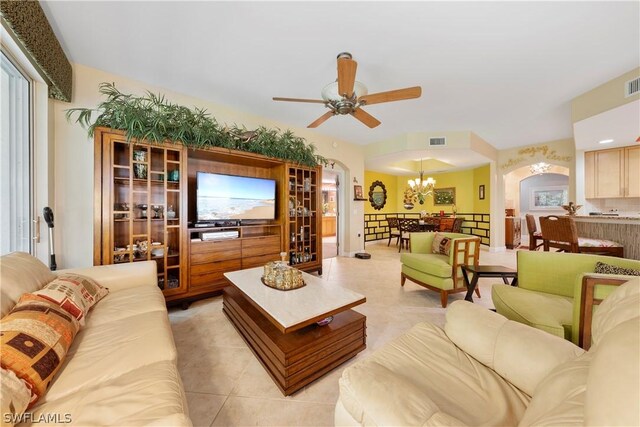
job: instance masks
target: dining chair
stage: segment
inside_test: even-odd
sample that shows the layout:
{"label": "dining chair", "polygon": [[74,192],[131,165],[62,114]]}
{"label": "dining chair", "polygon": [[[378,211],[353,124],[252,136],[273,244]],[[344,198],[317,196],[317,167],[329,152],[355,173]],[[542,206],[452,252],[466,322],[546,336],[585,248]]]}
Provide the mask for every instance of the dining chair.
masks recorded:
{"label": "dining chair", "polygon": [[573,218],[566,216],[558,216],[553,215],[545,217],[539,217],[544,251],[548,251],[553,247],[563,252],[601,254],[619,257],[624,257],[624,247],[616,242],[602,239],[584,238],[578,236],[577,229]]}
{"label": "dining chair", "polygon": [[462,227],[462,223],[464,222],[464,218],[460,217],[456,217],[452,226],[452,228],[451,232],[456,233],[461,233]]}
{"label": "dining chair", "polygon": [[399,223],[400,237],[400,243],[398,251],[399,253],[403,247],[409,250],[410,240],[410,233],[415,232],[421,232],[420,224],[418,219],[408,218],[398,218]]}
{"label": "dining chair", "polygon": [[395,236],[396,240],[396,245],[398,245],[400,241],[400,236],[401,234],[399,229],[398,218],[396,217],[387,217],[387,219],[389,230],[389,235],[388,245],[389,247],[391,241]]}
{"label": "dining chair", "polygon": [[[527,228],[529,236],[529,251],[536,251],[538,248],[543,246],[543,242],[542,233],[539,231],[537,229],[535,218],[534,216],[530,214],[525,215],[526,220]],[[540,243],[537,242],[540,241]]]}

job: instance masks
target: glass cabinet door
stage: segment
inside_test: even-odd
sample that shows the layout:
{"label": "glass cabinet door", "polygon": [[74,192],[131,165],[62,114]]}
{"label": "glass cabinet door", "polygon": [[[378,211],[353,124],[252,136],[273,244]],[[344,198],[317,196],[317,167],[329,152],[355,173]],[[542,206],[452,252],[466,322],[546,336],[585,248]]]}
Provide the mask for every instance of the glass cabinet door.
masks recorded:
{"label": "glass cabinet door", "polygon": [[158,285],[166,294],[181,293],[187,286],[182,278],[181,259],[182,247],[181,231],[182,219],[181,193],[182,153],[181,148],[171,148],[142,144],[130,144],[123,140],[113,140],[111,146],[111,175],[113,179],[111,199],[113,203],[111,210],[110,257],[107,261],[111,263],[135,262],[153,260],[157,263]]}

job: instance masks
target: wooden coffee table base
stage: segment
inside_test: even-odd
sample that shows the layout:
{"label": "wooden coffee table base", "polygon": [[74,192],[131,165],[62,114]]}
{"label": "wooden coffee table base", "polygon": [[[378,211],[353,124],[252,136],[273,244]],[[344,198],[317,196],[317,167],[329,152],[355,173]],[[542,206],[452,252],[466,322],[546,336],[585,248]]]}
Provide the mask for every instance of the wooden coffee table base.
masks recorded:
{"label": "wooden coffee table base", "polygon": [[333,321],[328,325],[320,327],[314,324],[283,335],[263,314],[259,312],[235,286],[228,286],[224,289],[223,302],[223,310],[286,397],[325,374],[366,348],[366,316],[349,309],[334,315]]}

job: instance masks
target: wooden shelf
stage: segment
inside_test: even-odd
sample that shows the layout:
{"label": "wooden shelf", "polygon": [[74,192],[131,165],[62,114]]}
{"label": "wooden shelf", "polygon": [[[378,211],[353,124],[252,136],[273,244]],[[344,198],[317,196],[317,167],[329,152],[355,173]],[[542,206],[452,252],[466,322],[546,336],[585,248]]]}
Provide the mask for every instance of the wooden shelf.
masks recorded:
{"label": "wooden shelf", "polygon": [[[286,198],[289,202],[286,206],[286,232],[285,236],[290,262],[300,269],[307,271],[317,271],[322,274],[321,247],[315,236],[322,231],[321,215],[317,215],[319,209],[322,205],[321,194],[318,190],[321,179],[321,168],[312,168],[296,165],[288,165],[288,181],[286,187]],[[307,214],[298,214],[302,210],[307,210]]]}
{"label": "wooden shelf", "polygon": [[[188,149],[182,145],[169,143],[153,144],[135,140],[136,148],[145,152],[145,159],[133,161],[134,150],[123,131],[97,128],[94,135],[94,151],[95,161],[94,190],[100,206],[94,220],[94,265],[154,260],[157,264],[161,286],[167,302],[189,301],[221,291],[227,284],[223,272],[262,266],[267,262],[279,260],[281,252],[300,251],[310,259],[295,266],[306,271],[322,271],[322,246],[317,236],[321,233],[321,167],[308,167],[252,153],[220,148]],[[211,227],[189,227],[187,221],[196,217],[196,172],[207,172],[270,179],[277,181],[276,219],[263,222],[243,221],[241,226]],[[192,241],[201,232],[238,230],[238,238],[226,240]],[[145,240],[149,242],[148,254],[135,259],[134,251],[114,252],[115,246],[124,247]],[[289,216],[288,203],[291,198],[297,205],[307,210],[308,214]],[[163,206],[163,218],[153,218],[152,205]],[[139,218],[140,212],[135,206],[147,204],[147,218]],[[166,219],[166,211],[171,204],[178,218]],[[153,257],[151,250],[162,247],[166,248],[163,255]],[[146,179],[135,177],[141,168],[146,171]],[[163,246],[150,246],[153,240],[163,241]],[[130,209],[125,211],[116,204],[128,203]],[[175,173],[179,175],[179,181],[168,180]],[[304,239],[299,240],[302,228]],[[114,261],[121,256],[123,261]]]}
{"label": "wooden shelf", "polygon": [[[186,198],[182,197],[182,191],[186,189],[186,182],[167,180],[170,171],[177,170],[182,176],[185,165],[185,148],[172,144],[149,144],[142,141],[135,141],[136,149],[144,152],[146,157],[141,160],[133,160],[133,146],[128,142],[124,132],[99,127],[94,134],[94,148],[95,164],[99,165],[94,174],[94,188],[101,201],[101,209],[95,222],[99,227],[93,235],[103,237],[93,240],[97,242],[94,248],[94,265],[154,260],[158,266],[158,277],[167,277],[178,280],[180,285],[176,288],[162,290],[166,297],[186,292],[187,279],[184,224],[182,218],[154,218],[152,206],[161,206],[164,216],[169,205],[173,205],[177,214],[187,212]],[[133,250],[113,252],[114,247],[131,245],[137,241],[145,241],[149,242],[147,254],[135,258]],[[136,206],[144,204],[148,206],[148,217],[140,218],[140,212]],[[130,210],[112,210],[115,204],[128,203]],[[134,174],[142,169],[146,172],[146,178],[139,178]],[[162,255],[155,256],[150,252],[155,249],[162,249]],[[163,241],[162,245],[150,245],[153,240]],[[120,261],[114,260],[121,255],[124,259]],[[166,251],[170,246],[171,252]],[[171,271],[170,277],[166,272]]]}

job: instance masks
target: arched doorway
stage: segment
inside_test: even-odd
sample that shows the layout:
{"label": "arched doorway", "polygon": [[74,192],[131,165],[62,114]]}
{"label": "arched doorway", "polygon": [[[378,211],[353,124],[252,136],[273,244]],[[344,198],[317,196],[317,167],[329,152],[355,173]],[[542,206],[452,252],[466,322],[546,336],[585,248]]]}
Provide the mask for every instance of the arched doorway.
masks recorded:
{"label": "arched doorway", "polygon": [[[563,214],[564,210],[559,206],[568,202],[569,188],[569,168],[552,164],[544,173],[536,173],[532,171],[531,164],[512,171],[504,175],[505,191],[505,212],[508,216],[513,216],[520,221],[521,235],[521,245],[526,246],[530,240],[524,215],[530,214],[534,216],[539,227],[538,217],[542,216]],[[514,231],[506,229],[506,234]]]}

